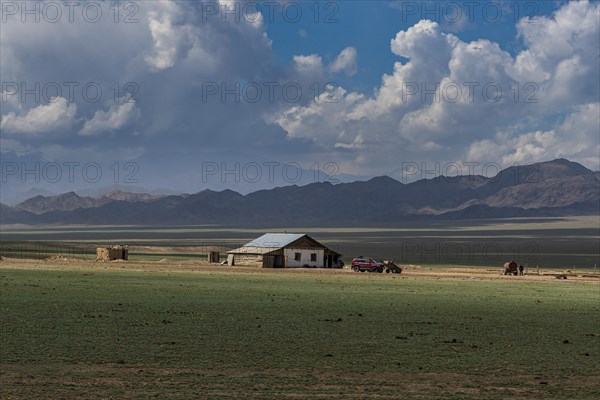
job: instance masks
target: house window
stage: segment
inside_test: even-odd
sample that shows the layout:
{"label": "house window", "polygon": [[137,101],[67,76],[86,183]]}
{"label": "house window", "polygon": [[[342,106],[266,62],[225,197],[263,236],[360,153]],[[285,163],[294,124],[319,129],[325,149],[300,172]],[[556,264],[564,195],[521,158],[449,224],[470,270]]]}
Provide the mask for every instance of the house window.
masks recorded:
{"label": "house window", "polygon": [[315,253],[311,253],[310,260],[312,262],[316,262],[317,260],[317,254]]}
{"label": "house window", "polygon": [[295,261],[301,261],[301,253],[295,253],[294,258]]}

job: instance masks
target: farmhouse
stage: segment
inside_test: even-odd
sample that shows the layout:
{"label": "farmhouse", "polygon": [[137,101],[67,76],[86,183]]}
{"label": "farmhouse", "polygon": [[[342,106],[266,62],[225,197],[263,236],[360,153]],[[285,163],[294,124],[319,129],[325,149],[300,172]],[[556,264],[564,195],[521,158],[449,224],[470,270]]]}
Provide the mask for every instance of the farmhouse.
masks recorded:
{"label": "farmhouse", "polygon": [[318,242],[306,234],[268,233],[239,248],[229,251],[227,261],[228,265],[256,265],[268,268],[303,267],[334,268],[338,266],[341,261],[341,255]]}

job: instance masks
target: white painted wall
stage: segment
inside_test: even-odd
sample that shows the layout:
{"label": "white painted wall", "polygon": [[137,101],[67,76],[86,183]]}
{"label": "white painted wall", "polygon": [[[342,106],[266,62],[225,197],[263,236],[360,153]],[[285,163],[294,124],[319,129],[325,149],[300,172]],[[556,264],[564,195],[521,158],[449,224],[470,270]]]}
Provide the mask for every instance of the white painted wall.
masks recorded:
{"label": "white painted wall", "polygon": [[[305,265],[320,267],[323,267],[324,249],[302,249],[284,248],[284,255],[286,258],[286,267],[301,267]],[[301,253],[301,261],[295,261],[295,253]],[[316,261],[311,261],[311,254],[317,253]]]}

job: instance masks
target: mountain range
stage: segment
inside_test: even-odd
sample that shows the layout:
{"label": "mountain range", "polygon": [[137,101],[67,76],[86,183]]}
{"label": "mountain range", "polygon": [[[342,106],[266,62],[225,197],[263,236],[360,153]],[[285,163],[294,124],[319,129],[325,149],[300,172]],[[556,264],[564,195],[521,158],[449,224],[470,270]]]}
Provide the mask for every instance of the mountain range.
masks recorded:
{"label": "mountain range", "polygon": [[0,224],[31,224],[144,225],[180,225],[213,224],[237,226],[379,226],[394,225],[401,221],[425,219],[432,220],[582,215],[600,215],[600,172],[592,171],[577,163],[562,159],[506,168],[493,177],[473,175],[427,179],[405,184],[386,176],[356,182],[335,184],[318,182],[302,186],[288,186],[258,191],[245,195],[229,190],[218,191],[206,190],[193,194],[167,195],[152,195],[144,193],[132,193],[115,190],[97,197],[83,196],[71,192],[55,196],[35,196],[13,207],[0,204]]}

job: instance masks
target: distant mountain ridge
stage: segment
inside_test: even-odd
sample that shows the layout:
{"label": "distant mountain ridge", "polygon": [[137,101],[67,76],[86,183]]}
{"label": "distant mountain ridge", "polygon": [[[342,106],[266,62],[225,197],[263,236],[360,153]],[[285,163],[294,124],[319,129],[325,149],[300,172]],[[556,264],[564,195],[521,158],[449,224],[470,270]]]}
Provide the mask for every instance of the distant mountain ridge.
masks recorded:
{"label": "distant mountain ridge", "polygon": [[38,215],[56,211],[70,211],[88,208],[100,207],[113,201],[138,202],[146,202],[156,200],[163,196],[152,195],[144,193],[138,193],[126,192],[119,190],[112,190],[97,198],[86,196],[80,196],[74,192],[70,192],[55,196],[47,196],[37,195],[18,204],[14,208],[21,211],[26,211]]}
{"label": "distant mountain ridge", "polygon": [[441,177],[404,184],[386,176],[350,183],[314,183],[304,186],[290,186],[258,191],[245,195],[229,190],[219,191],[205,190],[191,195],[154,195],[113,191],[98,197],[80,196],[72,192],[56,196],[35,196],[13,207],[1,206],[0,221],[4,224],[19,224],[162,225],[219,224],[241,226],[373,226],[392,225],[406,219],[449,219],[500,218],[534,216],[600,215],[600,173],[592,171],[577,163],[562,159],[522,166],[509,167],[492,178],[477,175],[452,177]]}

